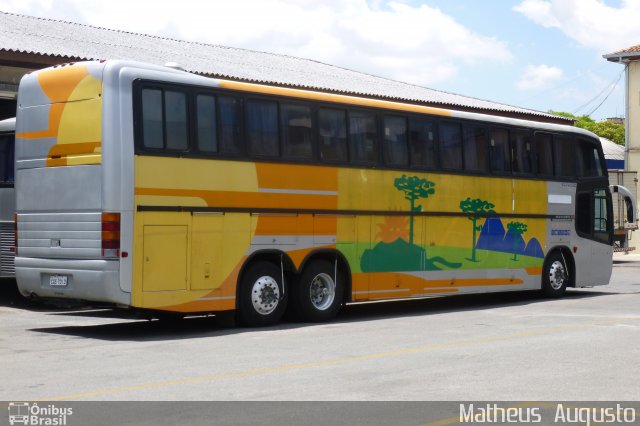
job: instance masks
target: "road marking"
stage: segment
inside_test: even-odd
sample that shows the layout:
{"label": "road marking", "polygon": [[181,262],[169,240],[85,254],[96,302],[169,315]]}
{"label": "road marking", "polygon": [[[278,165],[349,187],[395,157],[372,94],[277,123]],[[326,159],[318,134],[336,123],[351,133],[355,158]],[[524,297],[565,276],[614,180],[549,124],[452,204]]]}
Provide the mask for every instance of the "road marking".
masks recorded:
{"label": "road marking", "polygon": [[212,381],[230,378],[253,376],[322,367],[361,362],[445,349],[485,344],[489,343],[512,340],[527,337],[541,336],[586,329],[597,326],[615,325],[629,321],[635,321],[640,320],[640,316],[634,316],[604,321],[597,321],[589,323],[556,326],[537,329],[504,335],[484,337],[427,345],[369,354],[351,356],[311,362],[292,364],[231,372],[226,372],[181,379],[160,381],[119,387],[109,388],[71,394],[55,396],[40,399],[39,401],[50,401],[73,400],[158,388]]}

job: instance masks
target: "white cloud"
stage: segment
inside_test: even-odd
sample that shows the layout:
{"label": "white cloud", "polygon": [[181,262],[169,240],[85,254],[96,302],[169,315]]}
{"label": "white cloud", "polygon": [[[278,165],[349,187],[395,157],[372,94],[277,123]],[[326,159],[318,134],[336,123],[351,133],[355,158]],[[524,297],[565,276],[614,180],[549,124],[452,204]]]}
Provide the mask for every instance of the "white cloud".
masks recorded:
{"label": "white cloud", "polygon": [[555,67],[542,64],[540,65],[528,65],[526,68],[524,73],[516,85],[519,89],[526,90],[536,90],[549,88],[553,83],[563,79],[563,73],[562,69]]}
{"label": "white cloud", "polygon": [[436,8],[424,5],[413,6],[401,0],[256,0],[209,1],[181,0],[177,8],[175,2],[154,2],[152,6],[147,2],[127,0],[112,0],[108,2],[87,2],[80,0],[7,0],[2,10],[80,22],[103,27],[290,55],[312,59],[364,72],[423,85],[430,85],[452,79],[465,64],[485,62],[509,62],[513,56],[505,42],[472,31]]}
{"label": "white cloud", "polygon": [[527,17],[534,22],[548,28],[557,28],[584,47],[596,49],[602,54],[640,44],[640,0],[621,0],[620,7],[607,6],[602,0],[523,0],[513,8]]}

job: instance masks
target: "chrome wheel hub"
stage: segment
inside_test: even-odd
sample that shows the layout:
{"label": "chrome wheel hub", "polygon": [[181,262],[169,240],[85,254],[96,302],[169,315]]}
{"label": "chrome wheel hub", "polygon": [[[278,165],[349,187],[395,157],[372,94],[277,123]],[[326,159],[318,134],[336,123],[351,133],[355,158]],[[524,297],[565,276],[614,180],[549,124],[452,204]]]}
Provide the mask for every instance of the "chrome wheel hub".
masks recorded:
{"label": "chrome wheel hub", "polygon": [[567,278],[566,271],[564,265],[559,261],[554,261],[551,265],[549,271],[549,281],[550,285],[554,290],[558,290],[562,288]]}
{"label": "chrome wheel hub", "polygon": [[280,290],[277,281],[272,277],[268,276],[264,276],[257,279],[252,288],[251,297],[252,304],[256,312],[262,315],[267,315],[273,312],[278,307],[280,296]]}
{"label": "chrome wheel hub", "polygon": [[335,282],[331,276],[325,273],[320,273],[313,278],[310,288],[310,298],[314,307],[319,310],[326,310],[334,303],[336,287]]}

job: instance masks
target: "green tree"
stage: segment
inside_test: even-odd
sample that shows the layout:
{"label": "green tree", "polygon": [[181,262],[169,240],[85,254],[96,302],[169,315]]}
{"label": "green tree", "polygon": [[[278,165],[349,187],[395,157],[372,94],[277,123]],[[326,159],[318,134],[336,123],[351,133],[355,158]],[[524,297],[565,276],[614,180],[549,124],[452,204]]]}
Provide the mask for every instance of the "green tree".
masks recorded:
{"label": "green tree", "polygon": [[471,199],[469,196],[467,199],[460,202],[460,208],[462,212],[473,214],[468,218],[472,223],[472,244],[471,261],[476,262],[476,250],[477,232],[482,230],[482,225],[477,225],[477,221],[480,219],[481,215],[492,214],[496,213],[493,209],[496,205],[487,201],[479,199]]}
{"label": "green tree", "polygon": [[624,125],[611,122],[606,120],[597,122],[587,115],[577,116],[572,113],[549,110],[548,113],[573,119],[576,127],[582,128],[590,131],[601,137],[603,137],[613,141],[618,144],[624,145],[625,141],[625,130]]}
{"label": "green tree", "polygon": [[[507,224],[507,228],[513,235],[514,233],[517,237],[523,234],[527,231],[527,225],[523,223],[519,222],[510,222]],[[514,240],[514,245],[513,249],[514,256],[512,260],[516,261],[517,259],[517,248],[516,243],[517,239],[515,237]]]}
{"label": "green tree", "polygon": [[410,224],[409,243],[413,245],[413,236],[414,220],[413,213],[422,211],[422,205],[416,205],[416,200],[423,198],[427,198],[435,193],[435,183],[427,180],[426,178],[420,178],[416,176],[409,177],[403,174],[402,177],[394,179],[394,186],[399,190],[405,193],[405,199],[410,200],[410,209],[411,213],[410,218]]}

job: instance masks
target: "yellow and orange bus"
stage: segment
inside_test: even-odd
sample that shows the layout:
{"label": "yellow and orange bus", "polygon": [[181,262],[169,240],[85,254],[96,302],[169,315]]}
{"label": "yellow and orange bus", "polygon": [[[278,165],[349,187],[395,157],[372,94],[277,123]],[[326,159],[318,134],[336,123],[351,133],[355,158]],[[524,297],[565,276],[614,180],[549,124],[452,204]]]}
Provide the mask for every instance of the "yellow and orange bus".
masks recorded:
{"label": "yellow and orange bus", "polygon": [[433,108],[415,104],[207,78],[170,68],[124,61],[78,62],[33,72],[22,79],[19,91],[16,170],[18,244],[15,271],[22,294],[103,302],[155,312],[195,313],[235,311],[245,325],[275,324],[288,308],[304,321],[324,321],[333,318],[343,304],[353,302],[505,291],[538,290],[549,296],[561,296],[566,288],[608,284],[612,261],[612,206],[600,141],[591,133],[575,127]]}

